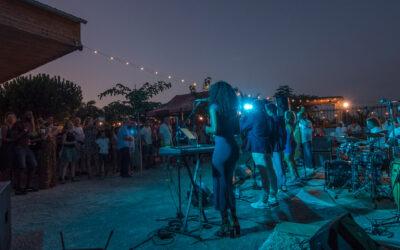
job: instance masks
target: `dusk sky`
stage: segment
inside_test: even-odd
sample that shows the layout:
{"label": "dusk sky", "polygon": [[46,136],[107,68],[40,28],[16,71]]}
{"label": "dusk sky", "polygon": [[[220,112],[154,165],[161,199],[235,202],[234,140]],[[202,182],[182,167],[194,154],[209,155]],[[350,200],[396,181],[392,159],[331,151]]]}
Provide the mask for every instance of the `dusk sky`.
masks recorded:
{"label": "dusk sky", "polygon": [[[365,104],[376,104],[381,97],[400,99],[400,0],[361,0],[357,1],[343,0],[330,1],[316,0],[311,1],[259,0],[178,0],[39,0],[44,3],[87,20],[87,24],[82,26],[82,44],[112,55],[119,56],[162,72],[201,83],[206,76],[211,76],[214,80],[225,80],[247,93],[271,96],[279,85],[288,84],[297,92],[322,96],[343,95],[354,103]],[[96,100],[100,107],[107,104],[111,99],[98,100],[97,94],[119,82],[132,87],[148,81],[155,81],[154,77],[133,68],[111,62],[88,51],[78,51],[36,69],[32,73],[47,73],[64,77],[81,85],[85,100]],[[173,88],[158,96],[156,100],[166,102],[175,95],[189,92],[188,84],[176,83]]]}

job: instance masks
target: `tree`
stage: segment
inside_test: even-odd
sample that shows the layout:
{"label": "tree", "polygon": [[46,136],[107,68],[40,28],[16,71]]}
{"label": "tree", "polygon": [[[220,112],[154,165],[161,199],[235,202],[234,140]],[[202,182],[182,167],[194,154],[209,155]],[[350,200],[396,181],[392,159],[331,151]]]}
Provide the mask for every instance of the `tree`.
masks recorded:
{"label": "tree", "polygon": [[282,85],[278,87],[274,95],[274,97],[289,97],[289,98],[294,96],[294,91],[290,86],[286,85]]}
{"label": "tree", "polygon": [[81,118],[82,119],[84,119],[89,116],[95,118],[104,115],[104,111],[96,106],[96,102],[93,100],[91,100],[86,103],[82,102],[81,105],[75,114],[77,116]]}
{"label": "tree", "polygon": [[25,111],[30,110],[37,116],[47,117],[51,115],[61,119],[70,116],[80,107],[82,99],[82,92],[80,86],[70,81],[63,79],[59,76],[50,77],[48,74],[40,74],[35,76],[22,76],[0,85],[0,104],[1,112],[13,111],[19,115],[23,114]]}
{"label": "tree", "polygon": [[167,89],[171,88],[172,84],[163,81],[159,81],[151,84],[147,82],[137,89],[137,88],[132,89],[120,83],[116,84],[114,87],[110,88],[99,94],[100,99],[107,96],[122,96],[124,100],[112,103],[105,109],[107,114],[111,110],[116,110],[122,116],[127,116],[132,115],[136,117],[160,106],[162,103],[150,101],[151,98],[157,95]]}

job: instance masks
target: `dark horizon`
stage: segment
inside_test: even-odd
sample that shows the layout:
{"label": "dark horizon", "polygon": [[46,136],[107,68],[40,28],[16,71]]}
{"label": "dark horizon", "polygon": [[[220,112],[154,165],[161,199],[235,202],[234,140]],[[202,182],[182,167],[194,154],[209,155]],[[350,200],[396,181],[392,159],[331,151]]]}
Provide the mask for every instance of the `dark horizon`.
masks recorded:
{"label": "dark horizon", "polygon": [[[397,68],[400,64],[400,1],[337,1],[333,2],[309,1],[251,1],[181,1],[83,1],[39,0],[41,2],[88,20],[87,24],[82,26],[82,42],[86,46],[128,59],[168,74],[177,75],[194,80],[200,85],[205,77],[211,76],[213,81],[222,79],[250,94],[260,93],[265,96],[272,96],[278,85],[290,85],[297,93],[323,96],[340,95],[357,104],[377,104],[380,98],[398,99],[400,91],[400,73]],[[86,50],[66,56],[30,72],[58,75],[81,85],[85,101],[94,100],[102,107],[112,99],[98,100],[97,94],[117,83],[124,83],[131,87],[155,80],[152,76],[121,64],[111,63]],[[189,92],[188,84],[177,83],[174,87],[158,96],[156,100],[166,102],[175,95]]]}

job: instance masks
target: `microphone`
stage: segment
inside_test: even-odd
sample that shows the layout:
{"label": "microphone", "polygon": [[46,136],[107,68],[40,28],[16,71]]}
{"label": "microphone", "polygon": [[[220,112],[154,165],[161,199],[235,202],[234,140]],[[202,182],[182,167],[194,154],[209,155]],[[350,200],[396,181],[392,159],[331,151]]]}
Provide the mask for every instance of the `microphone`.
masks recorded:
{"label": "microphone", "polygon": [[196,99],[195,98],[194,103],[201,103],[208,102],[208,98],[202,98],[200,99]]}

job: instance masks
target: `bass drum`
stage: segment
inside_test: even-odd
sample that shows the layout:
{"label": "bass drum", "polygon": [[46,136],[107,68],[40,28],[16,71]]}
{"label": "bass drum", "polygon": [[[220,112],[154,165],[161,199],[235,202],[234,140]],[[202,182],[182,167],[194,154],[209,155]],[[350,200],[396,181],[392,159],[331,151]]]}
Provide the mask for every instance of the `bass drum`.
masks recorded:
{"label": "bass drum", "polygon": [[326,162],[325,167],[325,182],[327,187],[334,188],[338,188],[345,187],[347,183],[350,183],[352,173],[352,169],[350,163],[346,161],[340,160],[335,160],[330,162]]}

